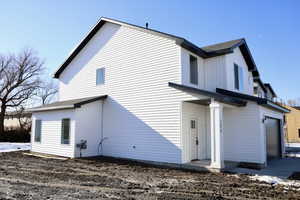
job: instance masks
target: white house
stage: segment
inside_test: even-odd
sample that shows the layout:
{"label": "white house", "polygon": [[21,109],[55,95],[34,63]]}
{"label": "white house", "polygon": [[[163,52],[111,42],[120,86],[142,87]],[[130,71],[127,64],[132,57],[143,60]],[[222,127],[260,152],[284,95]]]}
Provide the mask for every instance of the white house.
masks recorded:
{"label": "white house", "polygon": [[107,18],[102,18],[98,22],[54,74],[54,78],[59,79],[59,101],[39,108],[33,108],[32,151],[74,158],[101,155],[150,161],[183,164],[198,160],[209,160],[212,168],[223,169],[225,160],[265,166],[269,157],[280,157],[284,151],[283,142],[283,113],[289,111],[268,99],[256,97],[254,93],[254,83],[260,76],[244,38],[201,48],[182,38],[150,29]]}

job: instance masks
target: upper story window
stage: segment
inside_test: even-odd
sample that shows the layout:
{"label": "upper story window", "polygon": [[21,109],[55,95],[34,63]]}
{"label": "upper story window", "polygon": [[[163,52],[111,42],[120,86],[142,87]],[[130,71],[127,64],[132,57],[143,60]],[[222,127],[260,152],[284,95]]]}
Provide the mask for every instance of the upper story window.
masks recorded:
{"label": "upper story window", "polygon": [[198,85],[198,67],[197,58],[191,55],[190,56],[190,83],[195,84],[193,85]]}
{"label": "upper story window", "polygon": [[100,68],[96,70],[96,85],[100,85],[104,84],[105,80],[105,68]]}
{"label": "upper story window", "polygon": [[244,84],[243,84],[244,82],[243,77],[244,79],[243,74],[243,68],[239,66],[236,64],[234,64],[234,86],[236,90],[243,91],[244,89]]}

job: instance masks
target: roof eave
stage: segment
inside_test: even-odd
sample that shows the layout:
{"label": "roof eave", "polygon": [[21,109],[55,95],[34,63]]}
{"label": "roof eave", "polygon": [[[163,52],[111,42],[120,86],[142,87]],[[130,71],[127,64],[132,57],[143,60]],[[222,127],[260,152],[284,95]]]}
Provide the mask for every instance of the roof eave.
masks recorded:
{"label": "roof eave", "polygon": [[267,100],[264,102],[263,102],[258,103],[259,105],[269,108],[279,111],[283,113],[289,113],[290,111],[290,110],[279,105],[271,101]]}
{"label": "roof eave", "polygon": [[187,86],[170,82],[168,83],[169,87],[174,87],[172,88],[178,89],[183,91],[192,93],[209,97],[221,102],[227,104],[239,107],[243,107],[247,105],[247,101],[242,100],[232,97],[224,95],[209,91],[199,89]]}
{"label": "roof eave", "polygon": [[36,108],[28,109],[27,111],[34,113],[35,112],[51,111],[58,110],[70,109],[74,109],[75,108],[74,105],[63,105],[65,106],[60,106],[46,107]]}

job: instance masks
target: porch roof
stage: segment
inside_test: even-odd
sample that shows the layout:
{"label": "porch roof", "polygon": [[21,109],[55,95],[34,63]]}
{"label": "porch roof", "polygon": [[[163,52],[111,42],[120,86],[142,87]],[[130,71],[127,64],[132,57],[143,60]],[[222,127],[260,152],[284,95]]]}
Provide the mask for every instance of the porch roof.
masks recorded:
{"label": "porch roof", "polygon": [[219,88],[217,88],[216,91],[221,94],[227,95],[241,99],[250,100],[248,101],[253,101],[262,106],[270,108],[281,112],[286,113],[290,112],[290,110],[268,99],[245,94],[243,94],[236,92],[231,91]]}
{"label": "porch roof", "polygon": [[247,101],[234,97],[226,95],[221,94],[214,92],[209,91],[191,87],[174,83],[170,82],[169,81],[169,86],[182,91],[188,92],[205,96],[213,98],[218,101],[228,104],[240,107],[245,106],[247,105]]}
{"label": "porch roof", "polygon": [[54,110],[69,109],[78,108],[85,104],[100,100],[106,99],[107,97],[107,95],[101,95],[103,96],[89,97],[85,98],[75,99],[64,101],[60,101],[45,105],[29,109],[27,111],[33,112],[37,112]]}

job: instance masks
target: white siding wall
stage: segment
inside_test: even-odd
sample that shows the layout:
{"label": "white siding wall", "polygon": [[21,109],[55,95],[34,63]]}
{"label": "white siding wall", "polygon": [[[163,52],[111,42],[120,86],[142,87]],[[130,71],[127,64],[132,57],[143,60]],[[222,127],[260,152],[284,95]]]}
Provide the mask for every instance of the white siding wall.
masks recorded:
{"label": "white siding wall", "polygon": [[[214,91],[215,91],[217,87],[222,88],[226,88],[226,79],[227,77],[223,75],[226,74],[225,61],[225,56],[220,56],[212,58],[206,59],[199,57],[185,49],[181,48],[181,52],[182,74],[182,84],[189,86],[207,90]],[[189,78],[190,72],[190,63],[189,59],[190,55],[197,57],[198,61],[198,85],[196,86],[190,83],[190,76]]]}
{"label": "white siding wall", "polygon": [[234,51],[234,53],[228,54],[225,56],[226,64],[227,83],[227,89],[229,90],[236,91],[235,87],[234,89],[234,63],[235,63],[241,67],[243,68],[244,91],[238,91],[237,92],[245,93],[246,94],[253,95],[253,78],[252,73],[248,71],[248,68],[243,56],[242,56],[241,52],[239,48],[235,48]]}
{"label": "white siding wall", "polygon": [[254,93],[255,96],[262,97],[264,98],[265,97],[265,93],[263,89],[261,87],[257,82],[255,82],[253,83],[254,87],[257,87],[257,93],[256,94]]}
{"label": "white siding wall", "polygon": [[216,88],[221,88],[226,89],[226,87],[227,77],[223,75],[226,74],[225,60],[225,56],[220,56],[216,57],[207,59],[204,60],[205,72],[205,81],[206,79],[205,85],[205,89],[212,91],[216,91]]}
{"label": "white siding wall", "polygon": [[[74,157],[74,146],[75,124],[75,114],[73,110],[60,110],[62,111],[41,112],[37,113],[33,113],[32,120],[33,118],[32,131],[32,136],[31,140],[32,146],[32,151],[35,152],[51,154],[62,156],[70,157]],[[65,118],[71,118],[70,137],[70,144],[61,144],[61,135],[62,119]],[[42,120],[41,131],[41,142],[34,142],[35,126],[35,119]]]}
{"label": "white siding wall", "polygon": [[[185,49],[181,48],[181,54],[182,72],[182,84],[185,85],[202,89],[206,88],[205,87],[205,74],[204,59],[200,57],[199,57]],[[190,55],[192,55],[197,58],[198,70],[198,85],[191,84],[190,81]]]}
{"label": "white siding wall", "polygon": [[[102,122],[101,118],[102,112],[102,101],[97,101],[95,102],[83,105],[75,110],[76,125],[75,144],[79,144],[81,140],[87,140],[87,149],[83,149],[81,153],[82,153],[82,157],[95,156],[99,155],[100,151],[99,144],[101,140],[101,133],[102,129],[101,126]],[[75,151],[75,156],[78,157],[80,156],[80,152],[78,147]]]}
{"label": "white siding wall", "polygon": [[249,102],[246,107],[238,108],[224,108],[224,146],[224,154],[225,160],[235,161],[240,162],[245,162],[264,163],[265,161],[264,156],[263,145],[262,147],[263,139],[263,134],[261,130],[262,120],[259,116],[260,116],[259,106],[255,103]]}
{"label": "white siding wall", "polygon": [[[72,99],[106,94],[110,96],[105,100],[103,114],[104,118],[103,133],[106,139],[103,144],[103,154],[109,156],[177,163],[181,163],[181,125],[181,100],[192,97],[168,86],[168,82],[181,83],[181,48],[171,40],[123,26],[119,26],[107,23],[101,29],[65,70],[60,77],[60,100]],[[95,86],[96,72],[96,68],[105,67],[105,84],[101,86]]]}

